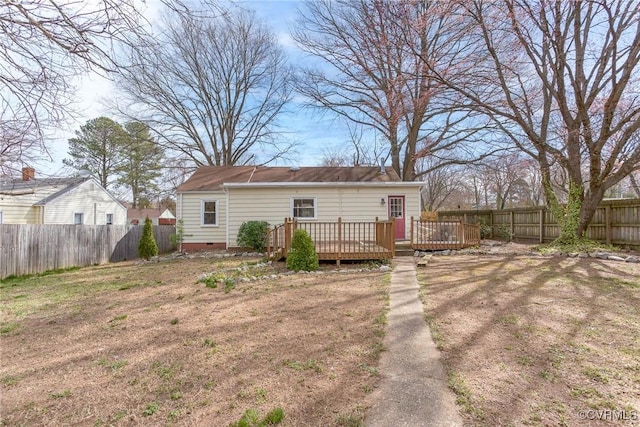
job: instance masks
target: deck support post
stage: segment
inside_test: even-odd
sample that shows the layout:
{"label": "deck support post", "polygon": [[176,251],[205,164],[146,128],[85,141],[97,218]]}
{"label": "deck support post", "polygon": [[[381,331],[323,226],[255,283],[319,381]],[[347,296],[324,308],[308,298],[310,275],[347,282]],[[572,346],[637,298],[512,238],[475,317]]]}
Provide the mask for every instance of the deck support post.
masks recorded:
{"label": "deck support post", "polygon": [[410,218],[410,243],[413,249],[414,235],[414,218],[412,215]]}
{"label": "deck support post", "polygon": [[342,221],[341,217],[338,217],[338,226],[337,224],[338,232],[338,242],[337,255],[336,264],[339,268],[340,264],[340,261],[342,249]]}

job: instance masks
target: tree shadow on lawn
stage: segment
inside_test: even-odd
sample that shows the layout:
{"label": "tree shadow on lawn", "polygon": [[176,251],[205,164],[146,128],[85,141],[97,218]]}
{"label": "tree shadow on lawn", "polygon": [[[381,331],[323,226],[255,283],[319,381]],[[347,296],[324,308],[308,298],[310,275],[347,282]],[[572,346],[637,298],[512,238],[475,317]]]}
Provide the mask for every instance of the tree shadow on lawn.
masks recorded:
{"label": "tree shadow on lawn", "polygon": [[612,276],[631,280],[640,270],[623,264],[592,259],[507,257],[445,257],[434,259],[420,275],[426,312],[444,338],[443,358],[449,371],[461,375],[473,394],[472,403],[463,408],[469,421],[481,425],[505,425],[522,422],[535,425],[586,423],[580,416],[580,411],[590,409],[638,410],[640,390],[640,354],[632,352],[640,337],[640,294],[636,288],[616,283]]}

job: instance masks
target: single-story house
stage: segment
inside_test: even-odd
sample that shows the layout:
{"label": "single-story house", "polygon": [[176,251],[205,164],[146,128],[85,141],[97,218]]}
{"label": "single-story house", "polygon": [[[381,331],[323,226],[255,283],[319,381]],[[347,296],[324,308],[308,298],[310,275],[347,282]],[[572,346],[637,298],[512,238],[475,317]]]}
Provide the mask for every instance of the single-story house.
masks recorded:
{"label": "single-story house", "polygon": [[395,240],[407,240],[411,216],[420,217],[420,182],[403,182],[394,171],[383,167],[291,167],[239,166],[206,166],[200,168],[177,189],[177,218],[183,222],[183,250],[221,249],[233,249],[239,246],[236,240],[238,230],[242,223],[253,220],[267,221],[271,225],[282,224],[286,218],[294,218],[300,221],[337,221],[339,217],[346,222],[385,220],[395,218]]}
{"label": "single-story house", "polygon": [[112,195],[106,190],[92,177],[56,178],[35,178],[35,169],[26,167],[22,171],[22,178],[14,179],[0,179],[0,224],[66,224],[107,225],[123,225],[127,224],[126,208]]}
{"label": "single-story house", "polygon": [[143,225],[147,217],[150,219],[153,225],[176,225],[176,216],[168,209],[162,210],[158,208],[144,208],[142,209],[132,208],[127,209],[127,219],[129,224],[134,225]]}

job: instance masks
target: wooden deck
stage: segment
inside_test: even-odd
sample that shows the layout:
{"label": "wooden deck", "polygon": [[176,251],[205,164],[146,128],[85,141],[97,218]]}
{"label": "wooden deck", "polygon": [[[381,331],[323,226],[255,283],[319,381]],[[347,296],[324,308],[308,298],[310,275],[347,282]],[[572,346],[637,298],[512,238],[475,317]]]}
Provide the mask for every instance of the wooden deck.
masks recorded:
{"label": "wooden deck", "polygon": [[[377,260],[392,259],[396,252],[396,243],[394,237],[394,220],[387,221],[359,222],[343,222],[339,217],[337,222],[300,222],[286,217],[284,223],[269,229],[267,237],[267,254],[270,260],[279,260],[285,258],[289,251],[291,239],[296,229],[303,229],[312,237],[319,260],[333,260],[339,264],[341,260]],[[480,226],[476,224],[467,224],[462,221],[438,221],[416,220],[412,217],[409,243],[412,250],[457,250],[468,247],[480,245]]]}
{"label": "wooden deck", "polygon": [[457,250],[468,247],[476,246],[480,244],[480,226],[477,224],[467,224],[462,221],[437,221],[415,220],[411,217],[411,245],[413,249],[420,250]]}
{"label": "wooden deck", "polygon": [[395,253],[395,242],[393,236],[393,221],[382,221],[376,220],[372,222],[343,222],[340,218],[335,222],[301,222],[287,218],[284,223],[269,229],[267,240],[267,254],[270,259],[277,260],[284,258],[289,251],[292,234],[297,229],[305,229],[315,244],[316,251],[320,260],[335,260],[338,264],[342,260],[373,260],[392,259]]}

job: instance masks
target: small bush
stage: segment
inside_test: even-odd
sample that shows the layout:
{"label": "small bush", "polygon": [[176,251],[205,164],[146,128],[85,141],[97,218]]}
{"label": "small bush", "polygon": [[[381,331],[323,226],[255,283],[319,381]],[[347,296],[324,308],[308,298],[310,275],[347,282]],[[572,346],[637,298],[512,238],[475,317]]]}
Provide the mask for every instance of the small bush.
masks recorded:
{"label": "small bush", "polygon": [[238,233],[237,241],[240,246],[249,247],[258,252],[263,252],[266,246],[267,231],[269,224],[265,221],[249,221],[241,224]]}
{"label": "small bush", "polygon": [[286,264],[288,269],[296,271],[313,271],[319,269],[319,262],[314,243],[306,231],[298,228],[294,233],[292,238],[290,251],[287,256]]}
{"label": "small bush", "polygon": [[481,239],[486,239],[491,237],[492,235],[492,228],[490,225],[483,223],[479,225],[481,226],[480,227]]}
{"label": "small bush", "polygon": [[153,234],[153,226],[151,221],[148,216],[145,220],[145,224],[143,230],[143,232],[138,248],[139,257],[148,260],[152,257],[158,255],[158,247]]}

